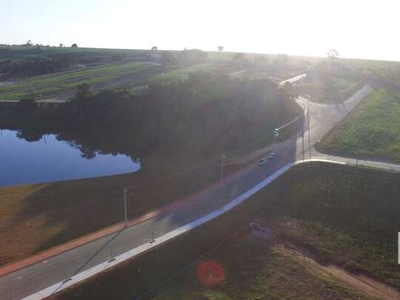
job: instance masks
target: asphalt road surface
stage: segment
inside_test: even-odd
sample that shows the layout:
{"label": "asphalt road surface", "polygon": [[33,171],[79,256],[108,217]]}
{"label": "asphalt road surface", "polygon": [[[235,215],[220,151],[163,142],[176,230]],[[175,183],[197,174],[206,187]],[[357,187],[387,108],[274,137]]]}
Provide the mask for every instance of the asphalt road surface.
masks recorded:
{"label": "asphalt road surface", "polygon": [[165,213],[116,233],[112,234],[30,266],[0,277],[0,299],[21,299],[49,286],[110,259],[110,258],[150,241],[152,237],[156,238],[165,234],[207,214],[229,202],[287,164],[305,158],[309,158],[310,148],[312,156],[321,156],[310,147],[319,140],[371,91],[370,86],[366,86],[342,105],[327,105],[314,103],[303,98],[298,99],[299,104],[307,111],[307,117],[304,123],[304,130],[295,138],[273,145],[273,149],[277,154],[276,158],[268,161],[265,165],[261,166],[256,164],[238,177],[231,180],[209,193],[205,193],[200,199],[181,206],[172,211]]}

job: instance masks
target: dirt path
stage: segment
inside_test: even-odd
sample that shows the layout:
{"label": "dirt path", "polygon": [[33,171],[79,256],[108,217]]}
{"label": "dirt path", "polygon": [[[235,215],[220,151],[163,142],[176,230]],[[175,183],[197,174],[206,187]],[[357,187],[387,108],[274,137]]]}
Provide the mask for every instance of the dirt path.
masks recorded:
{"label": "dirt path", "polygon": [[387,285],[367,277],[363,275],[354,275],[342,269],[332,265],[325,266],[320,264],[314,260],[308,257],[297,251],[285,248],[285,251],[289,252],[297,257],[300,261],[313,270],[326,275],[329,275],[340,280],[346,284],[355,288],[365,294],[369,296],[375,297],[379,299],[389,300],[400,299],[400,292],[393,288]]}

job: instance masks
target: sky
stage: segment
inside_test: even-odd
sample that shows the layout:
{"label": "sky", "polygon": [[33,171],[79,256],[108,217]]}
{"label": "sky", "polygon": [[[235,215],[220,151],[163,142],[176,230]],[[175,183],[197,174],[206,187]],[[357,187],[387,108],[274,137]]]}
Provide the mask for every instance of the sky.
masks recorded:
{"label": "sky", "polygon": [[53,45],[77,43],[79,47],[146,49],[156,46],[160,49],[176,50],[196,48],[204,50],[217,50],[217,46],[222,45],[226,51],[238,52],[283,53],[291,55],[326,56],[327,50],[334,49],[339,51],[341,57],[362,58],[400,61],[400,44],[397,32],[399,25],[397,20],[400,4],[399,0],[344,0],[329,1],[323,0],[198,0],[107,0],[0,0],[0,44],[22,44],[29,40],[36,44]]}

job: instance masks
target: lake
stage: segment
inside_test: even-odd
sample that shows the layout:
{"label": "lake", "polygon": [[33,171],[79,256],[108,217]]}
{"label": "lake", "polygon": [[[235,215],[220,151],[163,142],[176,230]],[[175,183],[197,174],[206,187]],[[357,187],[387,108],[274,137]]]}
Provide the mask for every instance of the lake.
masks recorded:
{"label": "lake", "polygon": [[66,142],[57,140],[55,135],[47,134],[37,141],[30,142],[17,136],[18,131],[6,130],[0,130],[0,186],[4,186],[65,180],[96,177],[134,172],[140,169],[140,162],[133,161],[129,156],[124,155],[98,154],[93,158],[89,159],[82,157],[80,150],[73,147]]}

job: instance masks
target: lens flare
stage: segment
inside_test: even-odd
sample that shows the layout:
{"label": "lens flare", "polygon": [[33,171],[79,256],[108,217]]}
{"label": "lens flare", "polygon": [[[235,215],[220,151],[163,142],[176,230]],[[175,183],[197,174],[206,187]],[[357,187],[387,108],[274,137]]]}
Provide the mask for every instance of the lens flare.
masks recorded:
{"label": "lens flare", "polygon": [[222,282],[225,278],[225,272],[223,268],[217,263],[213,261],[206,261],[201,263],[198,269],[197,274],[199,281],[204,285],[210,288],[214,287],[222,283]]}

